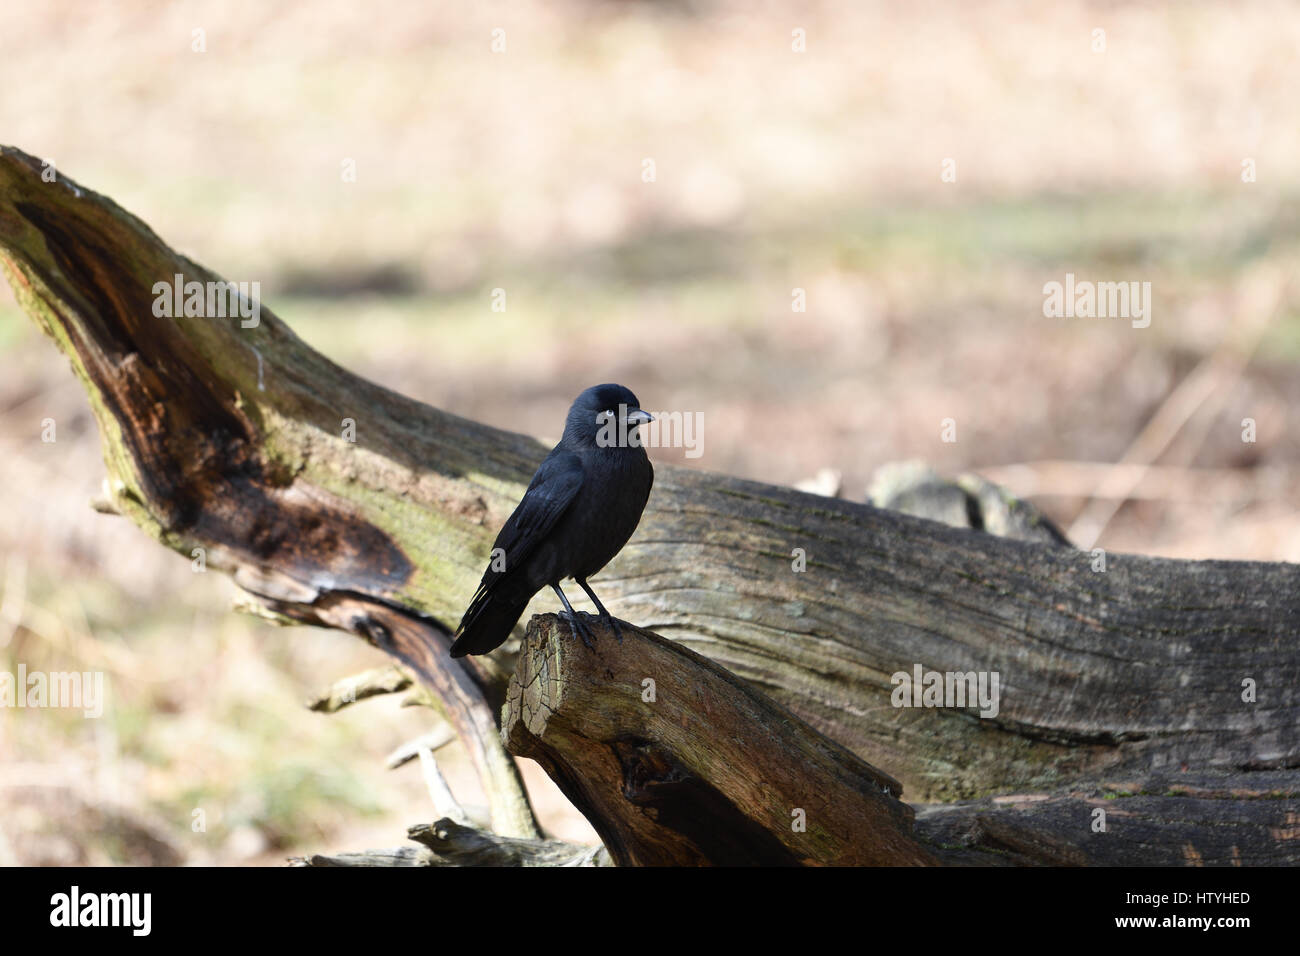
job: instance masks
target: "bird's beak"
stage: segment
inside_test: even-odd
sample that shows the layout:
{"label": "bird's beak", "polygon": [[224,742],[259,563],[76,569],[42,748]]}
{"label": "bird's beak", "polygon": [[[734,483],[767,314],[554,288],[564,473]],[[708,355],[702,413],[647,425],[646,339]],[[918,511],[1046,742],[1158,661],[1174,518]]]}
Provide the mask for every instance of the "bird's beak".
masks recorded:
{"label": "bird's beak", "polygon": [[654,421],[654,418],[648,413],[638,408],[634,409],[628,411],[626,419],[629,426],[634,427]]}

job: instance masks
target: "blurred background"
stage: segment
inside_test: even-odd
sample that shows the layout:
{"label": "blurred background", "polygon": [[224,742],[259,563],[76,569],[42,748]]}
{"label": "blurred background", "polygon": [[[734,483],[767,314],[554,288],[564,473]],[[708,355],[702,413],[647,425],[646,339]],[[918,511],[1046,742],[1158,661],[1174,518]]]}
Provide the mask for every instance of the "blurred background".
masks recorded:
{"label": "blurred background", "polygon": [[[1185,558],[1300,561],[1300,232],[1300,8],[1290,3],[816,3],[694,2],[308,3],[10,1],[0,12],[0,140],[38,156],[142,218],[172,246],[234,281],[260,281],[263,299],[309,343],[359,373],[454,413],[554,440],[573,395],[590,383],[622,381],[650,408],[704,413],[703,456],[657,449],[658,460],[790,485],[821,475],[820,487],[860,501],[879,465],[919,458],[947,476],[971,469],[1030,499],[1082,545]],[[352,636],[311,629],[277,629],[231,610],[234,585],[161,548],[127,522],[90,511],[104,473],[97,432],[78,382],[3,286],[0,290],[0,670],[103,670],[111,697],[101,720],[59,710],[0,710],[0,863],[204,863],[276,865],[289,855],[401,845],[405,827],[433,816],[416,764],[385,772],[386,754],[429,727],[427,712],[381,697],[325,718],[302,703],[334,680],[385,661]],[[1113,319],[1045,319],[1043,285],[1065,278],[1152,283],[1151,327]],[[577,841],[595,838],[531,763],[525,772],[555,833]],[[455,746],[439,754],[457,795],[474,805],[473,777]],[[41,442],[42,419],[57,420],[57,442]],[[506,312],[491,311],[493,289],[506,290]],[[957,442],[940,440],[945,418],[956,421]],[[193,809],[205,809],[206,831],[191,829]]]}

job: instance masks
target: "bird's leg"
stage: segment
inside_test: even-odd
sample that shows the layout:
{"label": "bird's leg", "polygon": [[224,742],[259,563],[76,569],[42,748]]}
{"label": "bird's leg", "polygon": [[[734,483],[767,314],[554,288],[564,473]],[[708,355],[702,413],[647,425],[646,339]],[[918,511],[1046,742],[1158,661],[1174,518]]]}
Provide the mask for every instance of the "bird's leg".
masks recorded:
{"label": "bird's leg", "polygon": [[565,609],[566,615],[570,625],[572,635],[575,639],[580,636],[583,642],[589,649],[594,648],[594,637],[589,627],[577,614],[572,608],[563,592],[557,584],[552,584],[553,589],[560,599]]}
{"label": "bird's leg", "polygon": [[575,579],[593,602],[603,620],[613,631],[619,643],[622,644],[622,634],[618,622],[606,609],[584,579]]}

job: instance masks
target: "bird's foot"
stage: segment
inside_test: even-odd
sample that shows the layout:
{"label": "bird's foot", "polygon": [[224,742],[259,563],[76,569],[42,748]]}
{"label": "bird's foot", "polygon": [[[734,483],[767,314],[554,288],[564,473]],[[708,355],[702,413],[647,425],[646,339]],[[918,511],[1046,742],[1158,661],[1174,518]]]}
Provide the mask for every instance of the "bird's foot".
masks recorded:
{"label": "bird's foot", "polygon": [[619,644],[622,644],[623,638],[622,631],[618,620],[611,615],[606,614],[602,620],[614,633]]}
{"label": "bird's foot", "polygon": [[559,616],[565,619],[569,624],[572,636],[576,639],[580,637],[587,648],[594,649],[594,634],[588,624],[583,619],[583,612],[576,612],[572,614],[565,612],[560,612]]}

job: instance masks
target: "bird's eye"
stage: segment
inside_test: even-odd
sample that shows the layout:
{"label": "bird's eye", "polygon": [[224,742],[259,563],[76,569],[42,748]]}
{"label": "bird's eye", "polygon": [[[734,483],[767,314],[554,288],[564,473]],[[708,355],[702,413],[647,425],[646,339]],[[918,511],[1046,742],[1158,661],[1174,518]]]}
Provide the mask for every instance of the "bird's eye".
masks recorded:
{"label": "bird's eye", "polygon": [[613,410],[606,410],[601,414],[605,417],[611,419],[615,417]]}

